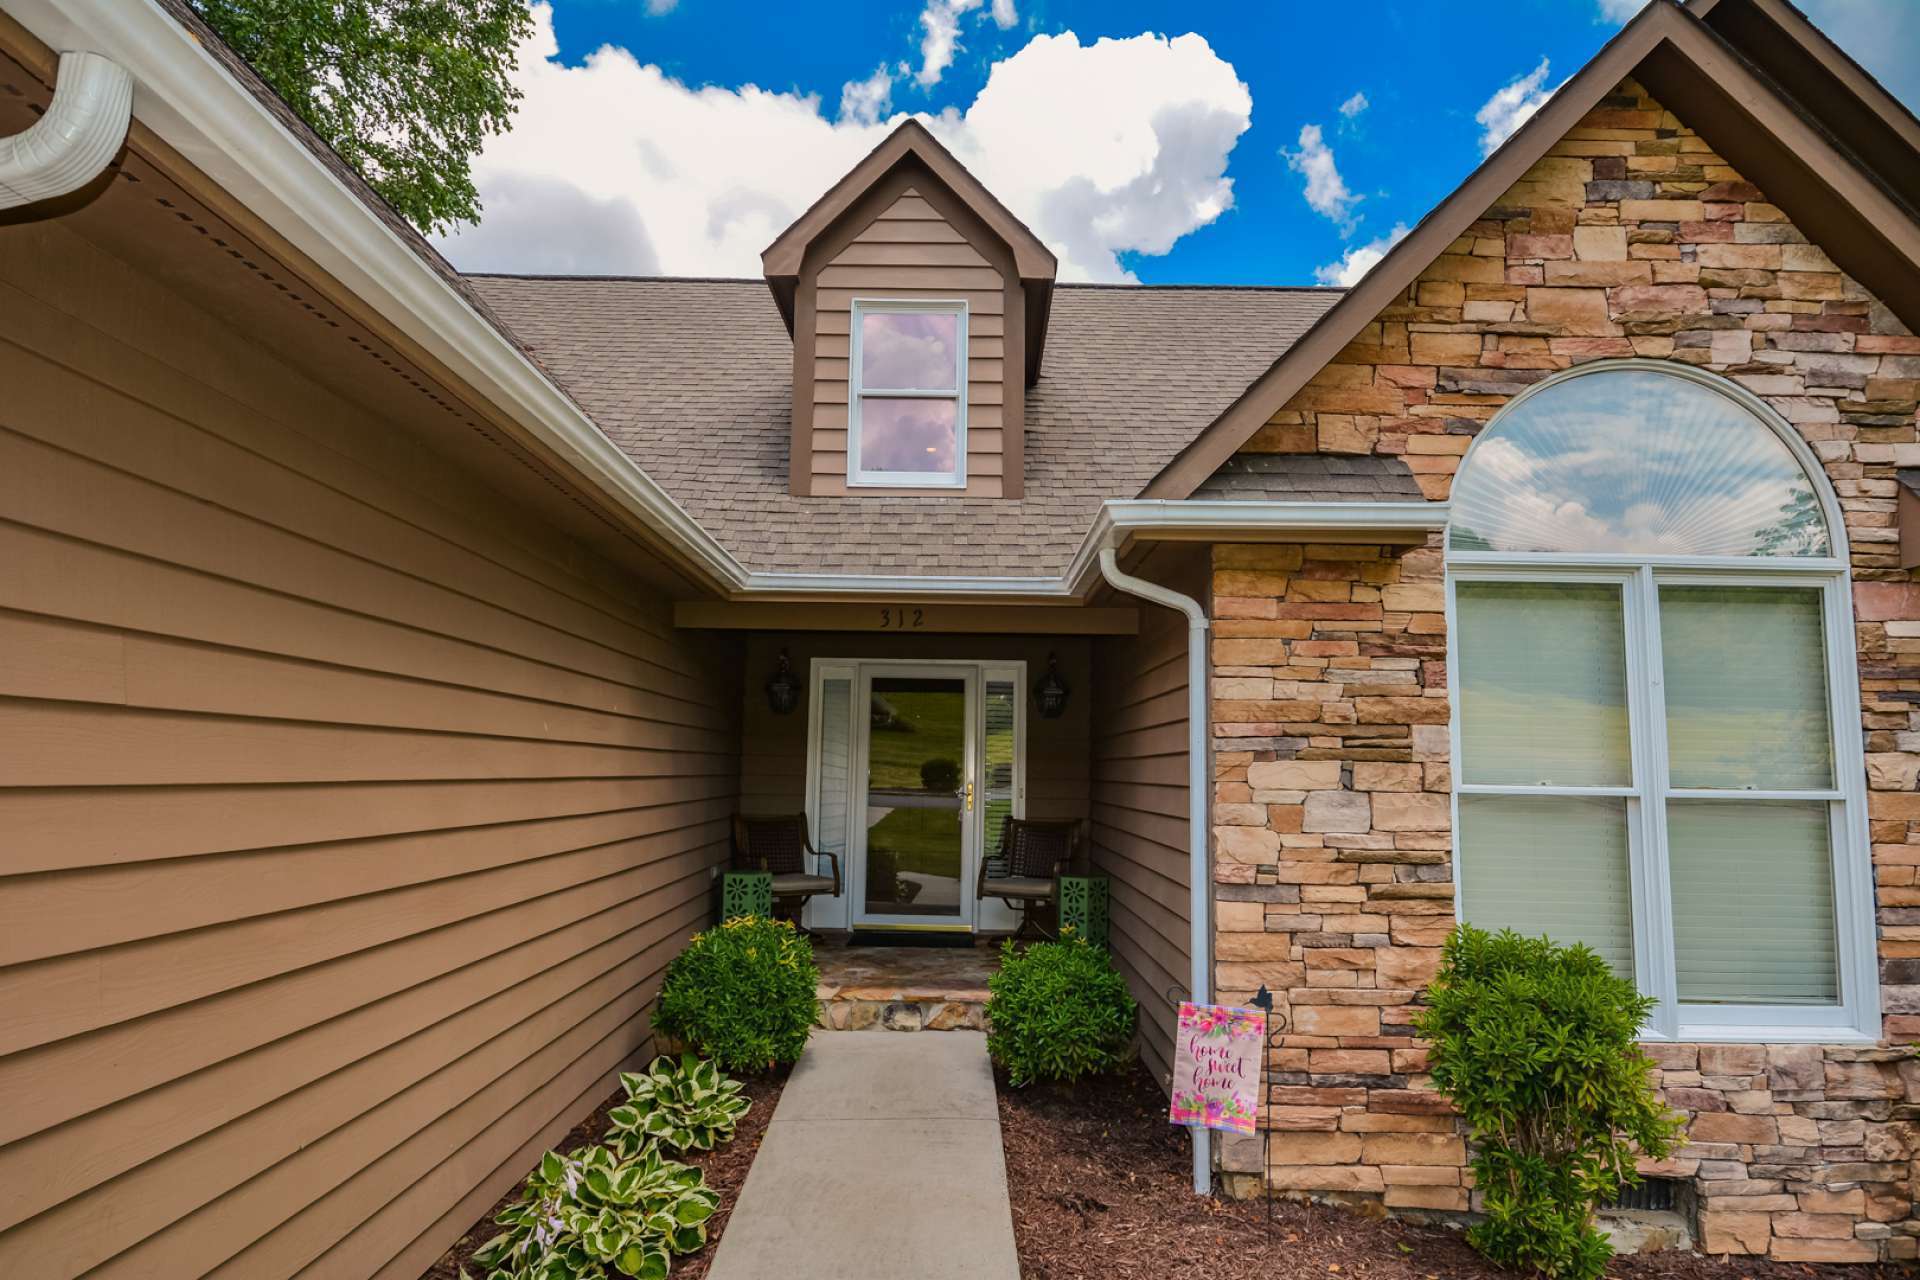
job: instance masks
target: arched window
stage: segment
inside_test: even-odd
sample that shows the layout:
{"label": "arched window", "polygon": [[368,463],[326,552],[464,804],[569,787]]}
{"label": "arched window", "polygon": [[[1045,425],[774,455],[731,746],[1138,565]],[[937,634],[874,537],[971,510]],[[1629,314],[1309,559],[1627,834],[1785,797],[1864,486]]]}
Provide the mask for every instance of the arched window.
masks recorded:
{"label": "arched window", "polygon": [[1588,943],[1660,1003],[1650,1034],[1682,1039],[1825,1039],[1879,1034],[1859,720],[1842,527],[1831,492],[1805,444],[1759,400],[1719,378],[1655,361],[1588,365],[1533,386],[1492,420],[1467,454],[1453,488],[1447,550],[1459,912],[1469,922]]}

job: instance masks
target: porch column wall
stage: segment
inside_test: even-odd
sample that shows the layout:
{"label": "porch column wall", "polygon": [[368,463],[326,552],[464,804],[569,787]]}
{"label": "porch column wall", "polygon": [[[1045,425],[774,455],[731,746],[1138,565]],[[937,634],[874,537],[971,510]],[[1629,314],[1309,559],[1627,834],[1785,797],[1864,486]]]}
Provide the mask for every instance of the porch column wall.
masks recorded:
{"label": "porch column wall", "polygon": [[[1432,973],[1453,918],[1442,567],[1438,546],[1411,550],[1361,545],[1216,546],[1212,574],[1215,620],[1212,650],[1217,998],[1241,1004],[1263,984],[1275,995],[1275,1032],[1268,1058],[1268,1121],[1273,1127],[1270,1176],[1283,1191],[1362,1194],[1396,1207],[1465,1210],[1464,1145],[1446,1103],[1425,1086],[1426,1053],[1411,1035],[1412,1005]],[[1228,1175],[1258,1176],[1260,1143],[1236,1138],[1222,1149]]]}

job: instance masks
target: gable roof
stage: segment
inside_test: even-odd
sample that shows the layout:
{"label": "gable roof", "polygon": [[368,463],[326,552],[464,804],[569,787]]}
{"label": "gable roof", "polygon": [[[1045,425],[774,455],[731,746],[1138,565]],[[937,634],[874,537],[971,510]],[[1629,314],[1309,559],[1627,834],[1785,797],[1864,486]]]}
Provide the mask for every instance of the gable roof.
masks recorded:
{"label": "gable roof", "polygon": [[762,253],[762,266],[769,280],[797,277],[806,248],[883,176],[908,157],[916,159],[1010,247],[1021,279],[1029,281],[1053,280],[1058,263],[1051,251],[917,120],[909,117],[817,200]]}
{"label": "gable roof", "polygon": [[[1742,6],[1786,17],[1783,33],[1795,39],[1809,24],[1781,0],[1702,0],[1695,13],[1669,0],[1653,0],[1589,62],[1286,352],[1140,491],[1144,499],[1179,499],[1191,496],[1325,365],[1353,340],[1621,80],[1634,76],[1756,183],[1852,277],[1873,281],[1878,296],[1909,326],[1920,331],[1920,213],[1833,131],[1839,128],[1886,160],[1903,137],[1898,108],[1873,110],[1858,80],[1891,102],[1856,66],[1852,82],[1838,71],[1812,107],[1790,99],[1699,14],[1720,15],[1721,26],[1736,27],[1733,13]],[[1907,177],[1920,170],[1920,153],[1908,149]]]}
{"label": "gable roof", "polygon": [[861,209],[864,199],[894,173],[904,171],[916,181],[938,188],[958,202],[959,210],[977,220],[984,233],[1004,244],[1023,289],[1025,372],[1029,386],[1039,375],[1044,353],[1057,260],[1045,244],[916,119],[907,118],[818,199],[762,253],[763,272],[789,334],[795,331],[800,279],[810,246],[828,236],[843,220],[872,216]]}
{"label": "gable roof", "polygon": [[[1047,374],[1027,393],[1026,495],[1017,499],[915,495],[903,497],[795,497],[788,490],[788,451],[792,393],[792,344],[757,280],[473,276],[468,279],[619,446],[753,573],[851,573],[908,577],[1047,577],[1065,572],[1106,501],[1129,497],[1340,296],[1328,288],[1202,288],[1065,285],[1056,288]],[[1373,501],[1394,494],[1325,474],[1318,486],[1307,476],[1289,493],[1294,501]]]}

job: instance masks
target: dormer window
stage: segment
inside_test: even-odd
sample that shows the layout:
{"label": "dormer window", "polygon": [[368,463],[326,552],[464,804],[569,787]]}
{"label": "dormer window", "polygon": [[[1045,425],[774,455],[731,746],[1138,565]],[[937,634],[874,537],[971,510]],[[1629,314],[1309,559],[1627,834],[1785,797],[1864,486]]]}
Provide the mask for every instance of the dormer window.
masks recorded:
{"label": "dormer window", "polygon": [[851,485],[964,488],[966,481],[967,306],[964,301],[853,299],[849,400],[848,478]]}

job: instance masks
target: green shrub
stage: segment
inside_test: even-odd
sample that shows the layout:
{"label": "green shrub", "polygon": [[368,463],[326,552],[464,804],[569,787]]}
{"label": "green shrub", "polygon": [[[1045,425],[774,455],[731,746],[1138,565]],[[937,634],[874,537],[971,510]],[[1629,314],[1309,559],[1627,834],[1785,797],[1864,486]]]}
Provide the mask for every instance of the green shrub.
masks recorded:
{"label": "green shrub", "polygon": [[685,1042],[726,1072],[747,1073],[798,1060],[817,1017],[817,975],[810,942],[788,922],[741,916],[698,934],[668,965],[654,1018],[656,1028]]}
{"label": "green shrub", "polygon": [[622,1073],[621,1080],[628,1093],[628,1104],[612,1109],[606,1141],[624,1158],[633,1158],[653,1144],[675,1151],[706,1151],[732,1138],[738,1121],[750,1109],[750,1099],[740,1096],[741,1084],[724,1076],[714,1064],[684,1054],[677,1064],[668,1057],[657,1057],[645,1073]]}
{"label": "green shrub", "polygon": [[669,1276],[671,1255],[691,1253],[706,1244],[707,1221],[718,1206],[719,1195],[705,1186],[702,1171],[664,1159],[655,1148],[637,1159],[622,1161],[606,1147],[580,1148],[567,1157],[548,1152],[525,1186],[521,1199],[498,1214],[495,1222],[508,1228],[474,1253],[473,1262],[486,1269],[486,1280],[604,1280],[613,1274],[659,1280]]}
{"label": "green shrub", "polygon": [[1010,941],[1003,946],[1001,968],[989,979],[988,1050],[994,1061],[1004,1066],[1016,1087],[1040,1080],[1071,1081],[1090,1074],[1114,1070],[1126,1061],[1136,1020],[1136,1006],[1124,980],[1104,951],[1070,935],[1060,941],[1032,944],[1021,950]]}
{"label": "green shrub", "polygon": [[1654,1004],[1588,948],[1459,926],[1449,938],[1416,1029],[1431,1045],[1432,1079],[1467,1119],[1475,1146],[1472,1165],[1487,1217],[1468,1231],[1468,1242],[1492,1260],[1564,1280],[1597,1280],[1612,1251],[1594,1224],[1594,1206],[1639,1180],[1634,1168],[1636,1152],[1658,1160],[1670,1151],[1680,1123],[1655,1096],[1650,1075],[1653,1064],[1636,1046],[1639,1030]]}

